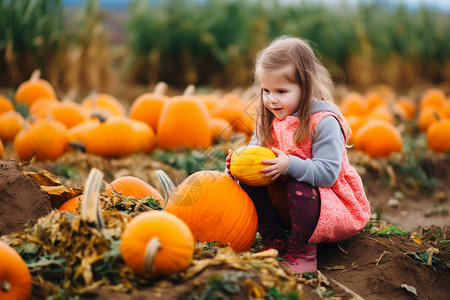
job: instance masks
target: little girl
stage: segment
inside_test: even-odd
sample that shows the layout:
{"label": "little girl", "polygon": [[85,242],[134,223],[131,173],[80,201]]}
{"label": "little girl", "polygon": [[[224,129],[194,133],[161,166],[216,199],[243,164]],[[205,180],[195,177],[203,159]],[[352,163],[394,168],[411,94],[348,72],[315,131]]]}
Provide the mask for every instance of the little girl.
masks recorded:
{"label": "little girl", "polygon": [[[338,242],[353,236],[366,225],[370,216],[370,207],[359,175],[349,163],[345,146],[351,131],[338,106],[334,104],[331,96],[332,82],[328,72],[315,56],[314,52],[307,42],[297,38],[282,37],[275,40],[258,54],[255,69],[255,79],[261,90],[261,98],[255,134],[249,144],[265,146],[273,150],[278,157],[261,162],[269,166],[262,169],[263,176],[270,177],[273,183],[268,186],[258,187],[240,184],[254,202],[258,217],[258,231],[262,238],[264,247],[277,249],[282,258],[281,263],[285,264],[294,272],[313,272],[317,270],[316,245],[321,242]],[[229,168],[232,151],[230,151],[226,161],[227,173],[230,174]]]}

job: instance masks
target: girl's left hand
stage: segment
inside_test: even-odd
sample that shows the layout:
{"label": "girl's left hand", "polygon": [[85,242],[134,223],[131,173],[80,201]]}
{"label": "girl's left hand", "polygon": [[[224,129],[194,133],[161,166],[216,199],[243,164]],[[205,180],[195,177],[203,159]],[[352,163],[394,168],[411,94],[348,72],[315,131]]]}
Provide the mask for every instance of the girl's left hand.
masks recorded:
{"label": "girl's left hand", "polygon": [[272,147],[272,151],[275,153],[277,157],[273,159],[270,159],[261,161],[262,164],[267,164],[272,165],[267,167],[260,170],[263,174],[263,177],[271,177],[270,180],[273,181],[275,180],[283,174],[287,168],[289,164],[290,160],[289,156],[280,150]]}

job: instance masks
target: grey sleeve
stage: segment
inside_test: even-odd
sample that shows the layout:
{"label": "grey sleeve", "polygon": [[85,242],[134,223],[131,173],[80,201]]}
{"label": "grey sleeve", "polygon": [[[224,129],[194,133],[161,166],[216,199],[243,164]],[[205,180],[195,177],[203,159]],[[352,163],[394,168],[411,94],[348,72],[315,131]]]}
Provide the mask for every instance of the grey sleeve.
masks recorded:
{"label": "grey sleeve", "polygon": [[312,152],[313,158],[304,160],[299,157],[290,155],[290,162],[284,174],[289,175],[299,181],[307,182],[313,186],[328,187],[333,185],[337,179],[340,171],[345,144],[345,140],[339,122],[332,116],[327,116],[318,123],[313,134],[316,138],[313,138]]}

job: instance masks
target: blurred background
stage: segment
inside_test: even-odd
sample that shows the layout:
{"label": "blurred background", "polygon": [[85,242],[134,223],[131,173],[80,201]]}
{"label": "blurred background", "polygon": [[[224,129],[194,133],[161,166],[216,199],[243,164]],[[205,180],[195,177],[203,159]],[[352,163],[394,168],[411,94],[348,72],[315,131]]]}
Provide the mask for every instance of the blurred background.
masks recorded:
{"label": "blurred background", "polygon": [[450,1],[361,1],[227,0],[102,0],[0,0],[0,89],[14,89],[37,69],[42,70],[42,77],[50,81],[60,95],[70,91],[87,92],[93,89],[112,94],[119,94],[134,87],[145,89],[161,81],[167,82],[169,86],[181,89],[190,84],[211,89],[245,87],[251,84],[254,55],[271,39],[284,33],[308,39],[323,63],[330,71],[336,84],[362,88],[376,84],[387,84],[397,89],[410,89],[415,86],[436,85],[447,87],[450,80]]}

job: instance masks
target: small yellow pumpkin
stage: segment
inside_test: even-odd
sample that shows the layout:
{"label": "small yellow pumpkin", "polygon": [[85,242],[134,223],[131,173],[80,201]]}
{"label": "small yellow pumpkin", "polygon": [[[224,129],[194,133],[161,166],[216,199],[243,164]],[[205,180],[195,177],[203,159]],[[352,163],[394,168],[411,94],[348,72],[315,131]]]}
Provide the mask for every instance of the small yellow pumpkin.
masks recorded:
{"label": "small yellow pumpkin", "polygon": [[248,185],[257,186],[262,186],[270,184],[270,177],[263,177],[260,170],[268,166],[261,163],[262,160],[277,158],[273,151],[265,147],[253,145],[241,147],[232,153],[230,164],[230,169],[232,176],[241,182]]}
{"label": "small yellow pumpkin", "polygon": [[158,277],[170,275],[183,270],[192,262],[194,250],[194,241],[193,236],[188,226],[180,219],[174,215],[166,212],[158,211],[150,211],[142,213],[131,220],[126,226],[122,234],[121,241],[121,254],[126,264],[137,273],[146,277]]}

